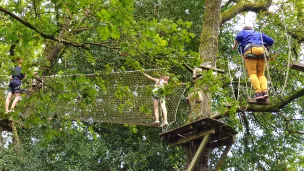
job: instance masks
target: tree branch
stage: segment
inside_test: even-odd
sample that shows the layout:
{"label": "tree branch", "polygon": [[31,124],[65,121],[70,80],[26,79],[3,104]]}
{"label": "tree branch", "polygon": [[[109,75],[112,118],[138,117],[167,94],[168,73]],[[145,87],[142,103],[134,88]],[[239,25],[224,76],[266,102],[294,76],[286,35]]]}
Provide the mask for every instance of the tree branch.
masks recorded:
{"label": "tree branch", "polygon": [[84,49],[89,50],[89,49],[90,48],[85,45],[89,43],[82,44],[76,43],[62,39],[54,37],[53,35],[49,35],[44,33],[43,32],[38,30],[38,29],[28,22],[19,17],[13,13],[7,10],[0,6],[0,12],[2,12],[10,16],[18,21],[27,27],[41,35],[43,38],[53,40],[59,42],[63,44],[72,46],[77,47]]}
{"label": "tree branch", "polygon": [[[293,94],[294,95],[289,96],[284,99],[281,100],[280,103],[278,103],[266,106],[256,105],[244,106],[240,106],[237,112],[251,111],[252,112],[280,112],[280,109],[284,108],[286,105],[300,97],[304,96],[304,88],[301,89]],[[219,119],[229,114],[229,109],[222,114],[215,114],[209,117],[215,119]],[[285,117],[283,116],[285,120],[289,120],[285,115]]]}
{"label": "tree branch", "polygon": [[292,101],[302,96],[304,96],[304,88],[301,89],[293,94],[294,95],[289,96],[286,98],[282,100],[280,104],[278,104],[278,106],[281,110],[283,108]]}
{"label": "tree branch", "polygon": [[40,31],[31,24],[24,20],[19,17],[13,13],[9,11],[8,11],[2,7],[0,5],[0,11],[10,16],[18,21],[27,27],[35,31],[41,35],[43,37],[49,39],[54,39],[54,37],[50,35],[44,34],[44,33]]}
{"label": "tree branch", "polygon": [[221,19],[220,23],[222,24],[228,21],[233,18],[237,15],[243,12],[248,11],[256,12],[256,13],[260,11],[267,11],[271,4],[272,4],[272,0],[266,0],[263,2],[257,3],[253,3],[245,2],[241,1],[236,4],[233,6],[228,10],[221,13]]}

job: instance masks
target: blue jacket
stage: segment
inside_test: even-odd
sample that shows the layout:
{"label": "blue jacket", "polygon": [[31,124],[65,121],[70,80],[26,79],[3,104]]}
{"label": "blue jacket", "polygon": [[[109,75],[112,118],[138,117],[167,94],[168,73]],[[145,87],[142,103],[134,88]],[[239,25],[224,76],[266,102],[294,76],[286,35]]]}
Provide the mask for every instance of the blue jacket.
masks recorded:
{"label": "blue jacket", "polygon": [[273,38],[270,37],[260,32],[252,30],[241,30],[237,35],[235,39],[240,45],[242,55],[244,52],[244,47],[249,43],[262,44],[262,43],[267,47],[271,46],[275,43],[274,42]]}

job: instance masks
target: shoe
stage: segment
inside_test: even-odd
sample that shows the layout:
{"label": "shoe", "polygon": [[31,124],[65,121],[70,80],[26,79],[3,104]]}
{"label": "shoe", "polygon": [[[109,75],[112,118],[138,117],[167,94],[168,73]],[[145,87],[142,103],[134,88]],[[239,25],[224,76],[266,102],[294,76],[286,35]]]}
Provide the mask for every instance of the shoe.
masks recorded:
{"label": "shoe", "polygon": [[160,121],[155,121],[154,120],[153,125],[159,125],[160,123]]}
{"label": "shoe", "polygon": [[258,101],[263,101],[264,99],[264,97],[263,92],[257,92],[256,94],[255,92],[255,96],[256,97],[252,98]]}
{"label": "shoe", "polygon": [[263,94],[263,99],[266,100],[269,98],[268,92],[266,91],[262,92]]}
{"label": "shoe", "polygon": [[160,127],[164,127],[168,125],[168,122],[162,122],[162,125],[161,123]]}

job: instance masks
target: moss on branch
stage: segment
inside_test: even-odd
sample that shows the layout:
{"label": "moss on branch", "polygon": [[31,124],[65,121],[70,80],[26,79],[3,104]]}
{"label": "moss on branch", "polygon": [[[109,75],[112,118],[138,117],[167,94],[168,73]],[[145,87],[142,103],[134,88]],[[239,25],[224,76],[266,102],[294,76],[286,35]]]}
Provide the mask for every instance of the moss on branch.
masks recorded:
{"label": "moss on branch", "polygon": [[271,4],[272,4],[272,0],[265,0],[264,2],[254,3],[250,3],[242,1],[239,2],[233,6],[229,9],[221,13],[221,18],[220,23],[222,24],[228,21],[233,18],[237,15],[243,12],[249,11],[256,12],[256,13],[262,11],[267,11]]}

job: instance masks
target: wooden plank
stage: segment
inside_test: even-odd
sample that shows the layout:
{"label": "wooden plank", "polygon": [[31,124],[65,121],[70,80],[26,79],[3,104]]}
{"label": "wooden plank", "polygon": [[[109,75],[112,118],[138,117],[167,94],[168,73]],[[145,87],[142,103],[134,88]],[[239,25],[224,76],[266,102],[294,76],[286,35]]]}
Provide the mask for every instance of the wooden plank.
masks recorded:
{"label": "wooden plank", "polygon": [[202,139],[205,135],[210,134],[215,134],[215,130],[214,129],[210,129],[210,130],[205,131],[193,134],[190,135],[186,137],[182,137],[175,141],[171,143],[169,141],[169,147],[172,147],[184,144],[189,142],[192,141],[200,139]]}
{"label": "wooden plank", "polygon": [[217,148],[223,146],[229,145],[230,144],[234,144],[235,142],[235,137],[231,137],[221,140],[219,140],[214,142],[210,142],[207,147],[208,148],[212,148],[210,149]]}
{"label": "wooden plank", "polygon": [[207,70],[213,70],[220,73],[225,73],[225,71],[220,69],[215,68],[208,66],[201,65],[200,68]]}
{"label": "wooden plank", "polygon": [[292,63],[290,67],[293,69],[304,72],[304,64],[303,64],[299,62],[296,62]]}
{"label": "wooden plank", "polygon": [[175,138],[173,137],[178,137],[175,135],[180,134],[178,135],[183,135],[187,133],[192,132],[196,129],[193,128],[193,125],[185,125],[187,126],[180,128],[181,127],[177,127],[180,129],[174,129],[174,131],[169,130],[169,131],[162,133],[160,135],[163,139],[170,140]]}
{"label": "wooden plank", "polygon": [[209,142],[210,134],[207,134],[203,139],[193,158],[187,170],[188,171],[193,171],[195,168],[198,162],[198,158],[199,159],[207,144]]}
{"label": "wooden plank", "polygon": [[238,133],[230,126],[224,123],[214,119],[208,118],[202,118],[198,120],[193,122],[168,131],[160,134],[161,137],[169,141],[173,141],[177,139],[178,139],[177,133],[178,134],[182,136],[188,136],[188,134],[192,134],[196,132],[199,132],[204,131],[209,129],[213,129],[215,130],[215,134],[222,134],[232,136]]}
{"label": "wooden plank", "polygon": [[176,128],[174,129],[172,129],[163,133],[159,134],[162,138],[163,137],[167,135],[168,134],[173,133],[175,134],[180,132],[181,131],[188,129],[193,128],[193,124],[199,122],[203,121],[209,118],[202,118],[200,119],[199,119],[195,121],[184,125]]}
{"label": "wooden plank", "polygon": [[250,104],[263,105],[270,105],[271,104],[268,98],[266,101],[260,101],[253,99],[248,99],[247,103],[248,102]]}
{"label": "wooden plank", "polygon": [[228,145],[227,145],[223,153],[222,153],[220,158],[215,168],[215,171],[218,171],[222,166],[228,154],[228,153],[230,150],[232,146],[232,144]]}

